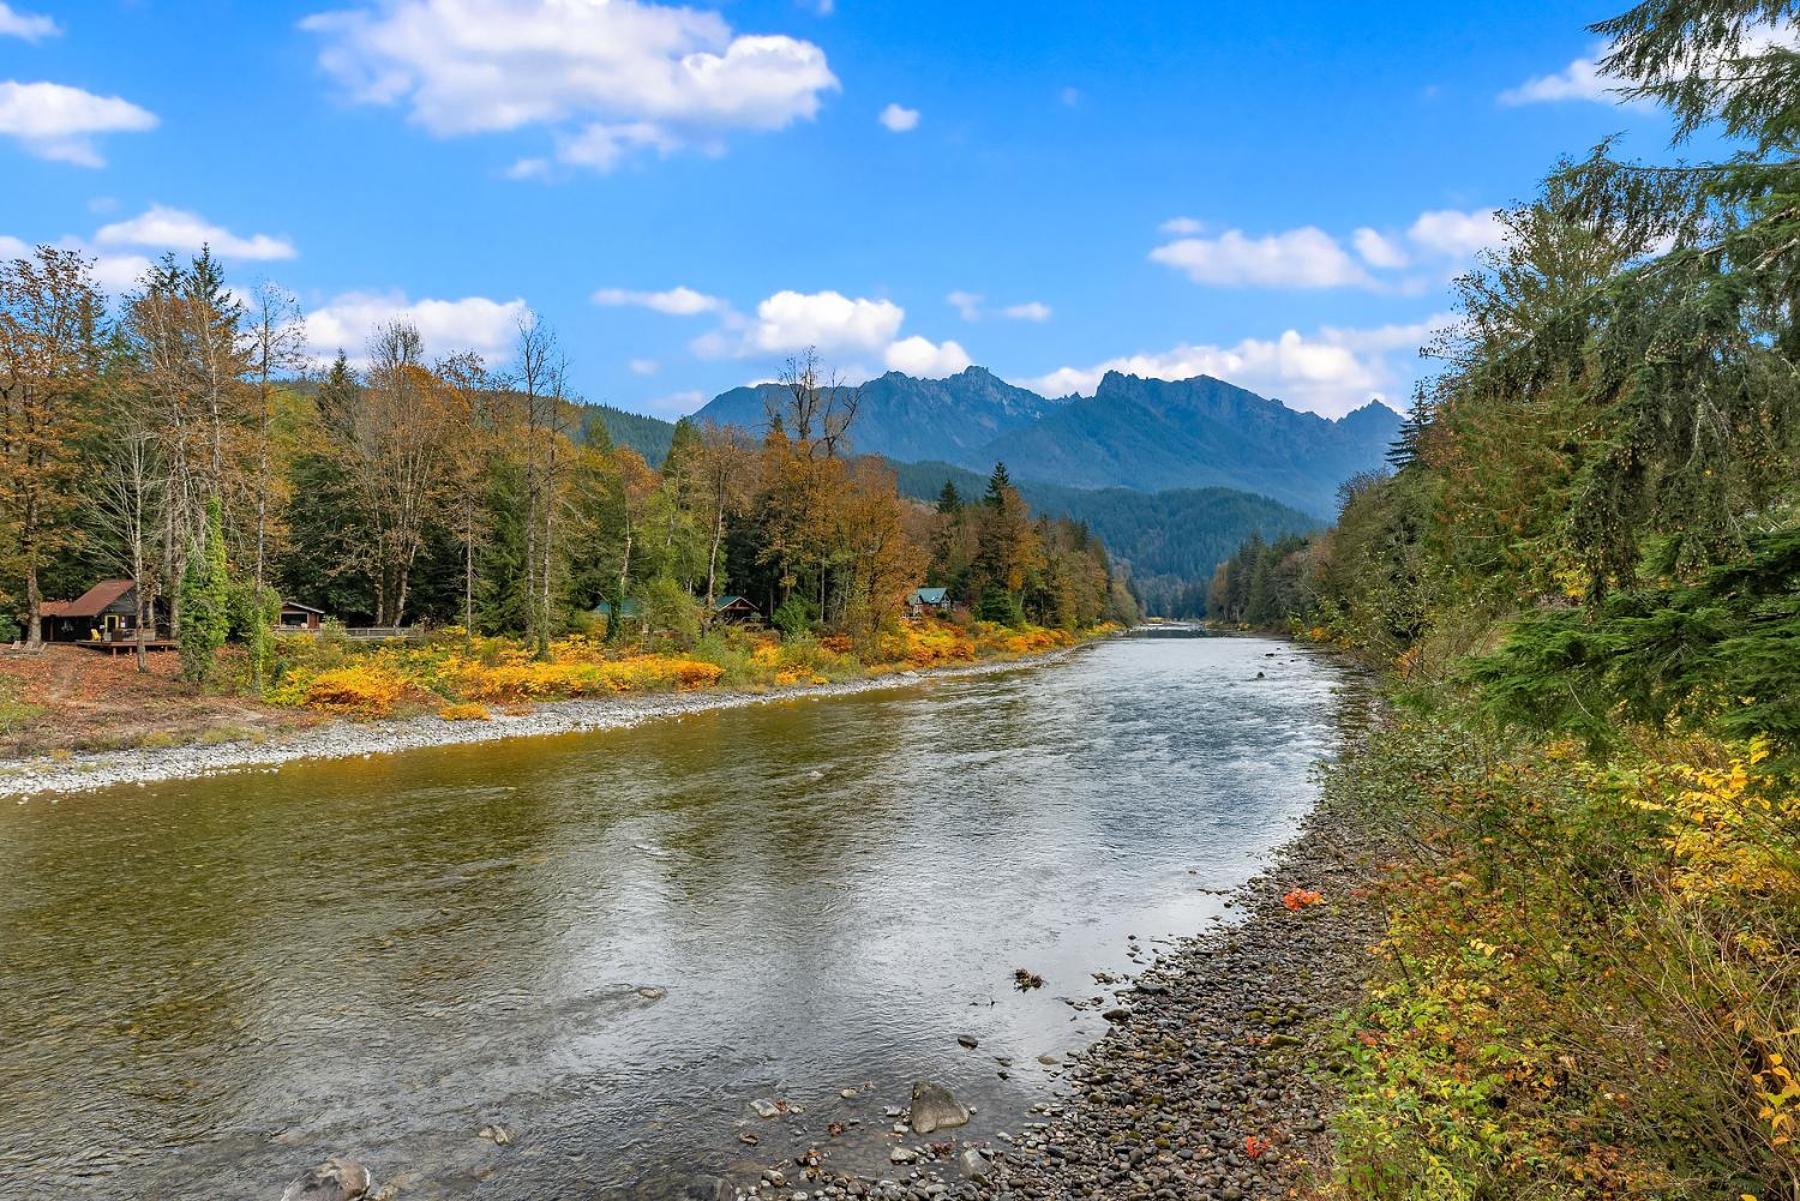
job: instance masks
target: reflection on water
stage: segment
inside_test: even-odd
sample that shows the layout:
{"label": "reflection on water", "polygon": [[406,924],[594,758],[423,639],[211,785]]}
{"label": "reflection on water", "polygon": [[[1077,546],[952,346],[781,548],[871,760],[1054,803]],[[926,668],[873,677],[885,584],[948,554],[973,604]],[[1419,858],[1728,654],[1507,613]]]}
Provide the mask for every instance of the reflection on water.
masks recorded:
{"label": "reflection on water", "polygon": [[[1309,765],[1330,750],[1338,677],[1327,663],[1258,639],[1163,638],[1113,641],[1047,668],[682,718],[626,731],[484,744],[6,806],[0,832],[0,1194],[121,1199],[176,1195],[271,1196],[296,1170],[330,1153],[352,1153],[417,1197],[623,1196],[821,1141],[826,1120],[862,1117],[871,1137],[842,1140],[837,1162],[875,1171],[883,1106],[902,1103],[915,1076],[936,1077],[979,1105],[975,1135],[1007,1127],[1051,1082],[1035,1057],[1083,1046],[1101,1025],[1059,999],[1095,995],[1091,972],[1129,968],[1125,943],[1194,931],[1219,911],[1207,889],[1235,885],[1290,831],[1315,794]],[[801,1103],[803,1118],[760,1123],[744,1104],[763,1095]],[[1023,965],[1047,978],[1041,992],[1013,992],[1011,970]],[[497,1121],[516,1136],[504,1149],[476,1136]],[[746,1127],[763,1136],[753,1151],[734,1137]]]}

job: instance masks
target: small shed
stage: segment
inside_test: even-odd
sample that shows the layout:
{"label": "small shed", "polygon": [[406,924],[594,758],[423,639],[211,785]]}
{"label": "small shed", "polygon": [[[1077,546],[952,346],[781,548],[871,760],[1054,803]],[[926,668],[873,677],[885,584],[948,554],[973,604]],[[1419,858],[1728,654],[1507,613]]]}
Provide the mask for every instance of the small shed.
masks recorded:
{"label": "small shed", "polygon": [[[137,628],[137,590],[135,582],[129,579],[114,579],[98,582],[73,601],[45,601],[41,607],[43,637],[49,642],[86,642],[115,641],[131,637]],[[148,633],[154,638],[155,631],[153,627]]]}
{"label": "small shed", "polygon": [[318,632],[325,617],[324,610],[291,601],[282,601],[276,627],[283,632]]}
{"label": "small shed", "polygon": [[952,608],[947,587],[920,587],[906,597],[906,610],[909,617],[917,618],[929,614],[948,615]]}
{"label": "small shed", "polygon": [[713,616],[715,620],[727,624],[743,624],[758,621],[762,618],[761,612],[755,604],[741,595],[728,595],[716,599],[713,606]]}

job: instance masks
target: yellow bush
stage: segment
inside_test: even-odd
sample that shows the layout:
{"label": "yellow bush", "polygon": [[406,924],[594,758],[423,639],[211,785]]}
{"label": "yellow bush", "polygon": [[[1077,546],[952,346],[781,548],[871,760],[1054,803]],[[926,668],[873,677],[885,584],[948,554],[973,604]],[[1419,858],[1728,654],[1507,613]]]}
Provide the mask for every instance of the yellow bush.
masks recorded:
{"label": "yellow bush", "polygon": [[485,721],[490,719],[490,713],[486,706],[476,702],[460,702],[446,705],[438,711],[441,718],[450,721]]}
{"label": "yellow bush", "polygon": [[407,691],[407,681],[395,671],[379,664],[370,663],[329,670],[318,674],[303,686],[302,699],[307,706],[329,711],[374,716],[384,715]]}

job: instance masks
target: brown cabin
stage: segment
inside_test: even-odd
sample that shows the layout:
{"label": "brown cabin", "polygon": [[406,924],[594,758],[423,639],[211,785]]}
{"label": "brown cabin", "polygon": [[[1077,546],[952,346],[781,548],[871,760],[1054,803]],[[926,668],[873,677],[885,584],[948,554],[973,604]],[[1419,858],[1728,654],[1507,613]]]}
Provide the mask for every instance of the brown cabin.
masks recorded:
{"label": "brown cabin", "polygon": [[[105,642],[128,641],[135,637],[137,625],[137,590],[134,581],[126,578],[98,582],[73,601],[45,601],[41,607],[43,638],[53,642]],[[160,597],[155,604],[155,618],[166,617],[166,609]],[[157,636],[156,628],[145,631],[153,638]]]}
{"label": "brown cabin", "polygon": [[290,601],[284,601],[281,606],[276,627],[281,632],[319,632],[325,616],[324,610]]}

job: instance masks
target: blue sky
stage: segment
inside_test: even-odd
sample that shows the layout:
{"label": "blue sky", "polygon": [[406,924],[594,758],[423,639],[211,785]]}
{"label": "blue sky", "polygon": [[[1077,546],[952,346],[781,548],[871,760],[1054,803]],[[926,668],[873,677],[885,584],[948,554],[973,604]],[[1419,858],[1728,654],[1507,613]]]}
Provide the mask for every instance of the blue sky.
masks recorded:
{"label": "blue sky", "polygon": [[116,291],[152,256],[209,237],[240,287],[273,278],[298,295],[315,353],[358,352],[376,320],[414,318],[436,353],[474,346],[501,367],[518,313],[528,305],[558,330],[585,397],[672,417],[728,386],[772,376],[791,349],[808,343],[853,377],[896,367],[940,375],[972,362],[1049,392],[1088,391],[1107,365],[1175,378],[1204,371],[1330,415],[1377,396],[1405,404],[1421,338],[1448,307],[1447,282],[1491,232],[1490,209],[1527,196],[1553,160],[1621,131],[1627,154],[1665,156],[1668,124],[1657,114],[1613,104],[1582,64],[1596,49],[1584,27],[1625,4],[1474,0],[1454,4],[990,3],[746,0],[686,7],[608,0],[5,0],[0,18],[0,253],[42,241],[87,247]]}

